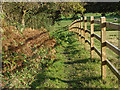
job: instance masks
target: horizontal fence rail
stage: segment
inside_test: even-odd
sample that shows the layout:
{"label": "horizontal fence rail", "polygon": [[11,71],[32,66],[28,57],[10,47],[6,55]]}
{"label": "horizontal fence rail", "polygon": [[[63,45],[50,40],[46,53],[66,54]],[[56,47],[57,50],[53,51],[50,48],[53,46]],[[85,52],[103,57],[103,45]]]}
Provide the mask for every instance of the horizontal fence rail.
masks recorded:
{"label": "horizontal fence rail", "polygon": [[101,37],[98,35],[94,33],[95,38],[99,40],[100,41],[101,41]]}
{"label": "horizontal fence rail", "polygon": [[97,54],[101,57],[101,53],[94,45],[94,49]]}
{"label": "horizontal fence rail", "polygon": [[106,63],[111,70],[116,76],[120,81],[120,73],[112,64],[109,60],[106,60]]}
{"label": "horizontal fence rail", "polygon": [[113,23],[109,22],[106,22],[106,27],[111,29],[115,29],[120,31],[120,24]]}
{"label": "horizontal fence rail", "polygon": [[87,29],[86,32],[88,32],[90,35],[90,30]]}
{"label": "horizontal fence rail", "polygon": [[[118,87],[120,90],[120,73],[112,64],[107,58],[106,51],[106,47],[113,51],[115,53],[120,56],[120,49],[112,44],[106,40],[106,28],[113,29],[119,31],[120,31],[120,24],[110,23],[112,22],[106,22],[106,18],[105,17],[101,17],[100,20],[94,20],[94,18],[92,15],[90,20],[87,20],[87,17],[85,16],[83,21],[83,17],[80,18],[82,19],[78,19],[71,23],[73,24],[69,25],[69,31],[73,31],[73,32],[77,33],[78,36],[81,37],[81,46],[83,43],[83,39],[85,43],[85,48],[87,51],[87,42],[90,46],[91,59],[95,58],[92,56],[94,56],[93,51],[95,51],[101,58],[101,72],[102,80],[106,80],[106,64],[109,67],[112,72],[118,79]],[[94,33],[94,24],[99,24],[101,29],[101,36],[98,35]],[[95,41],[94,43],[94,38],[95,38],[101,42],[101,51],[98,50],[94,45]],[[87,29],[87,22],[90,23],[90,30]],[[86,38],[88,38],[88,33],[90,36],[90,41]],[[84,21],[84,26],[83,24]]]}
{"label": "horizontal fence rail", "polygon": [[[107,28],[118,30],[120,31],[120,24],[118,24],[110,22],[107,22],[105,23]],[[81,21],[80,19],[75,21],[70,25],[69,26],[69,27],[76,23],[82,22]],[[101,20],[94,20],[94,23],[97,24],[101,24],[100,21]],[[90,20],[87,20],[87,22],[90,22]]]}
{"label": "horizontal fence rail", "polygon": [[100,24],[100,20],[95,20],[94,23],[96,24]]}
{"label": "horizontal fence rail", "polygon": [[91,43],[88,39],[87,41],[90,46]]}
{"label": "horizontal fence rail", "polygon": [[107,41],[106,42],[106,46],[117,54],[120,55],[120,49]]}

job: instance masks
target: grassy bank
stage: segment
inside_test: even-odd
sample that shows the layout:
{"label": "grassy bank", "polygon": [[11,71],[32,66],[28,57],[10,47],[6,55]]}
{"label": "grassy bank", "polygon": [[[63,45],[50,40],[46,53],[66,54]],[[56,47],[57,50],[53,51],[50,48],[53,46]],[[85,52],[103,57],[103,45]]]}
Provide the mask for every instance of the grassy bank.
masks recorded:
{"label": "grassy bank", "polygon": [[[71,32],[68,31],[68,27],[65,26],[72,24],[72,20],[68,19],[63,19],[63,20],[56,22],[54,26],[50,26],[49,30],[50,34],[50,38],[54,38],[56,42],[54,47],[48,49],[45,47],[37,49],[36,48],[32,48],[30,49],[34,50],[35,56],[34,56],[31,58],[26,58],[23,60],[26,66],[27,67],[23,67],[22,70],[19,70],[14,73],[7,73],[5,78],[3,80],[5,83],[6,87],[23,88],[71,88],[116,88],[118,87],[118,83],[117,79],[107,67],[107,78],[106,82],[101,81],[101,64],[100,59],[96,54],[94,60],[91,60],[90,58],[89,45],[87,50],[85,52],[84,45],[81,45],[75,33]],[[114,62],[115,57],[118,61],[118,57],[116,56],[111,52],[113,55],[110,55],[110,59]],[[99,41],[95,40],[95,46],[99,49],[100,49],[100,45]],[[99,26],[95,32],[96,33],[99,35],[100,35]],[[113,33],[114,32],[107,32],[108,36],[113,35]],[[114,41],[116,40],[117,34],[115,31],[114,33],[116,36],[114,36],[114,40],[112,39]],[[54,58],[48,58],[52,55],[54,55]],[[115,64],[117,68],[119,64]],[[55,50],[54,54],[51,53]],[[47,46],[49,46],[49,43],[47,43]],[[110,52],[108,51],[107,51],[108,55]],[[48,56],[49,52],[51,52],[50,55],[49,54]],[[112,42],[115,43],[117,42]]]}
{"label": "grassy bank", "polygon": [[[108,72],[106,73],[110,75],[108,75],[107,80],[106,82],[102,82],[101,79],[101,64],[100,59],[96,59],[92,60],[90,59],[90,55],[89,51],[85,51],[84,48],[84,46],[82,46],[76,37],[78,37],[72,32],[67,31],[67,28],[62,28],[58,30],[55,30],[57,31],[51,33],[52,36],[54,36],[58,44],[58,45],[56,48],[57,53],[56,54],[57,57],[56,57],[58,61],[54,62],[52,65],[47,68],[36,77],[37,80],[32,83],[31,86],[34,88],[117,88],[117,79],[112,73]],[[61,24],[65,23],[64,22],[61,21]],[[56,27],[57,29],[57,24]],[[43,76],[45,77],[42,77]]]}

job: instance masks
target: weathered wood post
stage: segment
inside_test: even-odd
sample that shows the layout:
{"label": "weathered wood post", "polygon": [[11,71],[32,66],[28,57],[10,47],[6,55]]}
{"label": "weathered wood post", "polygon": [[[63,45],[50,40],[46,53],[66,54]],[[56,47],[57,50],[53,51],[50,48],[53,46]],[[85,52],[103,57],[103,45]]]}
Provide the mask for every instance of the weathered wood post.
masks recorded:
{"label": "weathered wood post", "polygon": [[70,26],[68,26],[68,31],[70,31]]}
{"label": "weathered wood post", "polygon": [[83,29],[84,31],[83,26],[83,17],[81,17],[81,45],[83,45],[83,42],[84,38],[83,37],[84,33]]}
{"label": "weathered wood post", "polygon": [[[81,28],[80,24],[81,25],[79,21],[78,25],[79,31],[79,42],[81,37],[81,33],[80,26]],[[80,19],[79,20],[80,22]]]}
{"label": "weathered wood post", "polygon": [[85,15],[84,19],[85,25],[84,31],[85,29],[85,50],[87,50],[87,31],[86,33],[87,27],[87,17]]}
{"label": "weathered wood post", "polygon": [[91,25],[90,24],[91,28],[91,30],[90,34],[91,32],[90,36],[90,40],[91,44],[90,45],[90,49],[91,59],[93,59],[94,55],[93,56],[94,52],[94,16],[91,16],[91,23],[90,21]]}
{"label": "weathered wood post", "polygon": [[106,67],[105,63],[106,59],[106,18],[105,17],[101,17],[101,62],[102,60],[101,65],[101,70],[102,80],[105,80],[106,78]]}
{"label": "weathered wood post", "polygon": [[120,80],[118,78],[118,90],[120,90]]}
{"label": "weathered wood post", "polygon": [[74,27],[73,29],[74,25],[73,23],[71,27],[72,29],[70,30],[74,31]]}
{"label": "weathered wood post", "polygon": [[79,22],[75,23],[78,25],[76,25],[77,31],[77,37],[79,41]]}
{"label": "weathered wood post", "polygon": [[[75,33],[76,32],[76,28],[73,28],[76,27],[76,23],[72,24],[74,25],[72,26]],[[74,23],[75,22],[76,21],[75,19]]]}

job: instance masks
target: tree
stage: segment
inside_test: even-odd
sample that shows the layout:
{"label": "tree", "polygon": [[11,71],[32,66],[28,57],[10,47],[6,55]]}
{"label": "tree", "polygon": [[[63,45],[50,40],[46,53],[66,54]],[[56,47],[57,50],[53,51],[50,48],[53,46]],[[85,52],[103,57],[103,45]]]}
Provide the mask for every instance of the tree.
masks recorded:
{"label": "tree", "polygon": [[12,21],[12,22],[16,22],[21,23],[24,27],[25,25],[25,19],[26,15],[29,16],[28,19],[29,19],[30,15],[34,15],[34,13],[36,13],[41,6],[42,5],[38,3],[28,2],[30,3],[26,2],[6,2],[4,3],[3,4],[3,8],[2,8],[6,16],[6,19]]}
{"label": "tree", "polygon": [[44,23],[48,24],[48,20],[52,20],[52,25],[54,25],[55,21],[57,21],[60,17],[61,19],[61,15],[65,16],[66,17],[71,14],[77,15],[77,13],[79,13],[83,14],[84,10],[85,11],[84,7],[85,3],[79,2],[81,3],[69,2],[5,2],[1,5],[3,5],[3,10],[5,14],[5,17],[6,21],[10,21],[10,23],[14,23],[14,24],[18,23],[23,25],[24,28],[26,24],[27,25],[29,25],[29,27],[32,20],[30,19],[37,18],[41,17],[41,19],[37,20],[38,19],[33,19],[38,21],[34,21],[39,23],[43,25],[44,26],[40,20],[43,20],[44,18]]}
{"label": "tree", "polygon": [[74,15],[72,16],[76,16],[78,14],[83,14],[85,10],[84,7],[84,5],[87,3],[79,2],[80,3],[76,2],[57,2],[53,3],[49,3],[50,5],[49,4],[49,9],[48,13],[49,13],[51,18],[53,19],[53,25],[54,23],[54,22],[60,18],[61,16],[62,15],[66,17],[67,17],[72,14]]}
{"label": "tree", "polygon": [[73,14],[73,16],[77,15],[78,14],[83,14],[85,10],[84,5],[86,5],[86,3],[82,2],[63,2],[61,3],[61,2],[57,4],[59,4],[59,8],[61,12],[64,16],[70,16],[68,15]]}
{"label": "tree", "polygon": [[119,10],[120,6],[120,2],[91,2],[87,3],[88,4],[84,7],[86,8],[86,12],[94,12],[92,13],[96,12],[104,14],[106,13],[113,12],[118,12],[120,9]]}

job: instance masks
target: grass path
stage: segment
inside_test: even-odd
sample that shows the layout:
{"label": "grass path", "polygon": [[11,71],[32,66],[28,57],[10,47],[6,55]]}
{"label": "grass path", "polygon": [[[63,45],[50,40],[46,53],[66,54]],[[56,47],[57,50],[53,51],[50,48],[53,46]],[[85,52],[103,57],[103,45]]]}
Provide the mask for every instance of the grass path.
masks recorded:
{"label": "grass path", "polygon": [[[56,39],[57,43],[54,48],[55,52],[56,50],[56,55],[55,60],[56,58],[55,62],[54,59],[46,59],[46,57],[48,53],[47,49],[42,49],[42,48],[37,50],[36,55],[41,56],[43,57],[39,60],[38,58],[30,58],[31,60],[30,64],[28,59],[26,62],[27,66],[20,71],[16,71],[16,73],[10,73],[10,76],[8,72],[8,81],[5,79],[2,80],[5,82],[6,87],[25,88],[70,88],[117,88],[118,86],[118,81],[114,74],[107,68],[107,78],[106,82],[103,83],[101,80],[101,64],[100,59],[98,59],[90,60],[90,55],[89,50],[86,50],[85,52],[84,46],[80,44],[80,41],[78,41],[76,34],[72,32],[69,32],[67,27],[64,26],[69,25],[70,25],[72,21],[72,20],[67,19],[65,20],[63,19],[55,24],[54,26],[50,26],[49,29],[50,35],[51,37]],[[95,41],[96,45],[96,46],[100,46],[100,44]],[[112,55],[111,57],[114,59],[114,58]],[[111,52],[107,53],[110,54],[110,53]],[[97,58],[96,55],[95,58]]]}
{"label": "grass path", "polygon": [[76,37],[76,35],[72,32],[67,31],[67,29],[63,28],[65,29],[61,28],[63,29],[56,31],[53,33],[52,34],[56,39],[59,45],[55,47],[57,52],[56,55],[56,57],[57,61],[55,62],[50,66],[46,68],[41,72],[37,75],[36,79],[31,85],[31,87],[36,88],[110,88],[117,87],[117,85],[110,82],[103,83],[101,80],[100,69],[101,68],[100,64],[100,60],[95,60],[91,61],[90,59],[90,55],[89,51],[85,51],[83,46],[80,43]]}

